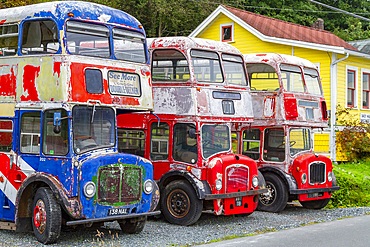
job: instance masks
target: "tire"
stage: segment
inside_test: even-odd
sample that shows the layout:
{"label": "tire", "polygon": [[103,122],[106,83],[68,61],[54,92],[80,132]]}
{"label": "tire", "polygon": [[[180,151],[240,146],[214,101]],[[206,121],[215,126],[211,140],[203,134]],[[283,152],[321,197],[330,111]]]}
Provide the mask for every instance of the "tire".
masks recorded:
{"label": "tire", "polygon": [[130,234],[137,234],[141,232],[143,230],[147,220],[147,218],[148,217],[145,216],[141,217],[130,219],[119,221],[118,222],[121,228],[122,232]]}
{"label": "tire", "polygon": [[200,217],[202,212],[203,206],[203,201],[198,198],[192,186],[186,181],[173,181],[165,187],[161,197],[161,209],[162,213],[167,221],[173,224],[181,225],[186,226],[194,224]]}
{"label": "tire", "polygon": [[33,202],[33,210],[32,223],[33,231],[38,241],[44,244],[50,244],[56,242],[60,235],[62,222],[62,217],[61,208],[56,199],[50,188],[46,188],[42,187],[37,190]]}
{"label": "tire", "polygon": [[273,212],[275,213],[280,212],[286,207],[288,199],[288,194],[287,189],[283,181],[276,175],[272,173],[266,173],[262,176],[264,176],[266,183],[266,187],[269,191],[267,193],[261,194],[259,195],[259,199],[257,209],[261,211]]}
{"label": "tire", "polygon": [[304,208],[309,209],[321,209],[323,208],[329,203],[330,199],[330,198],[326,198],[328,199],[323,199],[308,201],[300,201],[301,204]]}

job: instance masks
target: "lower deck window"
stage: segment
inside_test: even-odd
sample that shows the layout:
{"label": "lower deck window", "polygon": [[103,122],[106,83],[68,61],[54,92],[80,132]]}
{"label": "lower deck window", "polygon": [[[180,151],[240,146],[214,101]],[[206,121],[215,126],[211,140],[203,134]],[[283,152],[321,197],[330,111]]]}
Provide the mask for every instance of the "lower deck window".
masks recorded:
{"label": "lower deck window", "polygon": [[144,131],[140,130],[135,130],[119,129],[117,130],[118,136],[118,148],[119,152],[124,153],[128,153],[138,155],[142,157],[144,157],[145,153],[145,135]]}

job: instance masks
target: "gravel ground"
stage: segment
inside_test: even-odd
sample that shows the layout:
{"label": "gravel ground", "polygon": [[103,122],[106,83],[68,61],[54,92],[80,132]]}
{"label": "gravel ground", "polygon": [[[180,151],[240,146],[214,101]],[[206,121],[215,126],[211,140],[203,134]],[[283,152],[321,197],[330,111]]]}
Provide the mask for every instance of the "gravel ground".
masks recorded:
{"label": "gravel ground", "polygon": [[[218,216],[208,213],[203,213],[199,221],[195,224],[191,226],[185,227],[169,224],[162,219],[149,219],[142,233],[134,235],[121,234],[119,225],[115,222],[107,223],[102,227],[98,228],[89,228],[67,229],[62,232],[58,243],[50,246],[123,246],[131,247],[144,246],[172,246],[193,245],[201,243],[205,243],[211,240],[224,238],[225,236],[236,235],[244,235],[269,231],[275,231],[298,227],[304,224],[336,220],[345,217],[357,216],[370,214],[370,207],[312,210],[305,209],[296,204],[291,204],[281,213],[270,213],[257,211],[248,216]],[[32,233],[17,233],[5,230],[0,230],[0,246],[42,246],[35,238]]]}

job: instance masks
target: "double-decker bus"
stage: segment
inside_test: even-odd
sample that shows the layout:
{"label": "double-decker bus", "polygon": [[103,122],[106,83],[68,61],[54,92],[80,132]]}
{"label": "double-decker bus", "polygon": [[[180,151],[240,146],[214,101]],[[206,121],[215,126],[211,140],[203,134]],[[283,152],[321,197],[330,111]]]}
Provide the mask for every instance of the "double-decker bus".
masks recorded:
{"label": "double-decker bus", "polygon": [[32,230],[39,241],[45,244],[55,242],[59,237],[62,223],[68,226],[80,224],[88,225],[117,220],[124,232],[137,233],[142,231],[148,215],[154,215],[161,212],[154,210],[159,200],[158,188],[153,179],[153,166],[149,160],[131,154],[117,153],[116,114],[128,112],[152,110],[153,104],[149,61],[144,29],[136,19],[124,12],[101,5],[85,2],[65,1],[46,3],[0,10],[0,220],[0,228],[21,231]]}
{"label": "double-decker bus", "polygon": [[314,153],[312,141],[313,130],[328,128],[328,117],[326,104],[318,71],[314,64],[305,59],[287,55],[271,53],[265,54],[244,54],[249,79],[251,86],[251,92],[253,103],[254,122],[250,125],[240,125],[234,127],[234,141],[238,142],[237,149],[238,153],[246,155],[255,160],[266,181],[266,185],[269,191],[259,197],[258,209],[273,212],[279,212],[285,208],[288,201],[299,200],[303,207],[317,209],[325,207],[330,200],[332,192],[339,189],[332,168],[332,162],[328,157]]}
{"label": "double-decker bus", "polygon": [[[184,37],[154,38],[149,46],[151,57],[151,70],[153,83],[154,113],[135,113],[128,116],[118,116],[118,131],[119,151],[133,153],[150,159],[154,167],[154,179],[158,181],[161,193],[160,205],[162,213],[169,222],[182,225],[190,225],[198,220],[203,210],[212,210],[216,215],[245,214],[251,213],[256,209],[259,194],[265,191],[263,179],[259,180],[256,162],[245,156],[232,153],[231,132],[231,122],[241,122],[250,123],[253,119],[252,107],[242,54],[233,46],[215,41]],[[138,127],[139,122],[142,126]]]}

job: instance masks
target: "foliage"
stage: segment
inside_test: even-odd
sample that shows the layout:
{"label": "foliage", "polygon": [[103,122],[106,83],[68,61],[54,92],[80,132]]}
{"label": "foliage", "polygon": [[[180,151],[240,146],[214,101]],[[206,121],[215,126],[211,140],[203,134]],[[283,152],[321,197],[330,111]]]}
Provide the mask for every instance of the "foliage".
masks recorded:
{"label": "foliage", "polygon": [[357,163],[346,163],[338,165],[333,165],[333,170],[337,180],[340,190],[332,194],[332,198],[327,208],[354,207],[370,207],[370,161],[365,162]]}
{"label": "foliage", "polygon": [[353,161],[365,159],[369,159],[370,155],[370,124],[362,122],[355,116],[350,113],[349,109],[346,109],[338,105],[337,110],[337,121],[338,125],[344,126],[343,130],[337,132],[337,136],[336,143],[341,147],[341,151],[345,153],[349,161]]}

